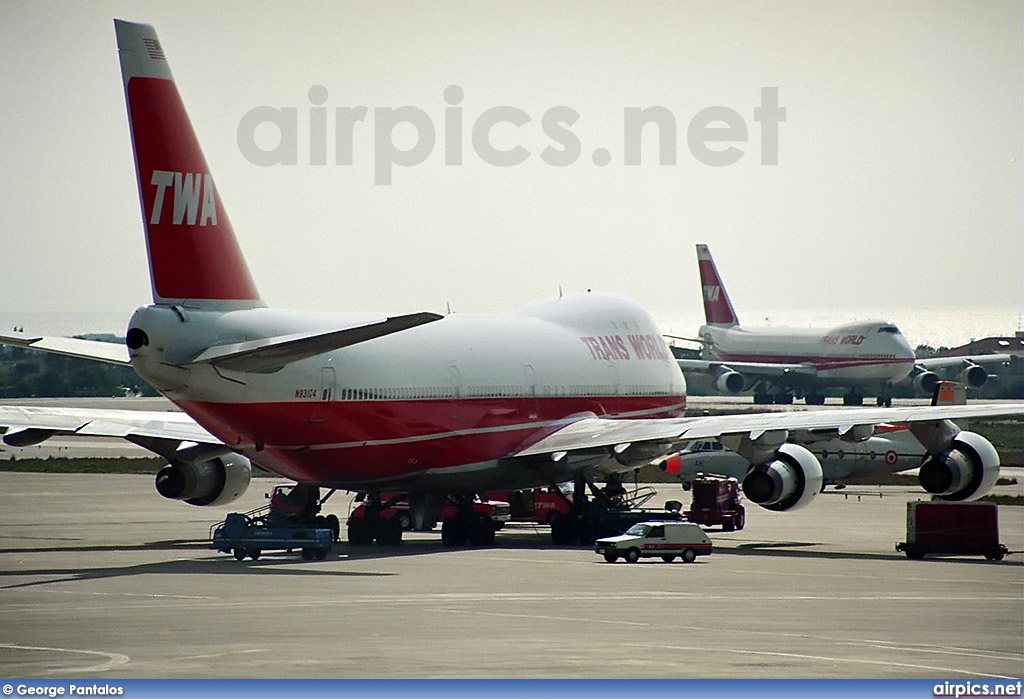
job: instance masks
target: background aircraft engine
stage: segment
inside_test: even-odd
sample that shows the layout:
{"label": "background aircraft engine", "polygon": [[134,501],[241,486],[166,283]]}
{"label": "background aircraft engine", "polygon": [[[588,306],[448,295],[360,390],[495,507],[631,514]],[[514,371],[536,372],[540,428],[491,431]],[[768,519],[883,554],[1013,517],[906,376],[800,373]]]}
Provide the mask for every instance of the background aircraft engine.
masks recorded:
{"label": "background aircraft engine", "polygon": [[737,394],[743,391],[745,384],[744,378],[739,372],[733,371],[725,371],[718,376],[715,382],[715,387],[720,393],[727,394]]}
{"label": "background aircraft engine", "polygon": [[173,462],[159,471],[156,477],[156,487],[161,496],[169,499],[182,500],[191,505],[201,506],[220,505],[229,503],[240,497],[248,487],[251,475],[251,464],[248,459],[237,454],[229,454],[217,458],[195,463],[181,462]]}
{"label": "background aircraft engine", "polygon": [[937,374],[931,371],[922,370],[914,376],[912,381],[915,391],[920,394],[929,395],[933,394],[937,385],[939,378]]}
{"label": "background aircraft engine", "polygon": [[958,376],[958,382],[972,388],[977,388],[982,386],[987,382],[988,376],[988,372],[982,367],[975,364],[971,364],[963,369]]}
{"label": "background aircraft engine", "polygon": [[943,500],[954,501],[972,500],[982,496],[990,490],[998,478],[1000,463],[997,452],[990,442],[976,433],[961,431],[955,437],[950,448],[942,453],[928,455],[919,471],[919,480],[922,488]]}
{"label": "background aircraft engine", "polygon": [[806,506],[822,488],[823,474],[821,466],[815,455],[803,446],[787,443],[780,446],[771,459],[755,467],[744,479],[742,489],[747,498],[766,509],[777,511],[786,511]]}

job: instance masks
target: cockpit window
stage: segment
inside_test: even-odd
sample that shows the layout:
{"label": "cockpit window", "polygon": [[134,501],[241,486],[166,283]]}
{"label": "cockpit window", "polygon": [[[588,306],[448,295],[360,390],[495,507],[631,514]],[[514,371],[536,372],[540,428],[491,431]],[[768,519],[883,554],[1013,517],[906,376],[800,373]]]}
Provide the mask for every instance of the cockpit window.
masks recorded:
{"label": "cockpit window", "polygon": [[900,332],[897,326],[891,324],[880,326],[877,332],[881,333],[900,334]]}

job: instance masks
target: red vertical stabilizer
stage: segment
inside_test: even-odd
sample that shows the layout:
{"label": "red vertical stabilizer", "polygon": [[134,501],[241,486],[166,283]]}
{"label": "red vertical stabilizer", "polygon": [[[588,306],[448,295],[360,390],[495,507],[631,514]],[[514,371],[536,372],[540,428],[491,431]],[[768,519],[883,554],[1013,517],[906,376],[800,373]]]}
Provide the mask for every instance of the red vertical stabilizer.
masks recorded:
{"label": "red vertical stabilizer", "polygon": [[259,297],[187,115],[153,26],[114,20],[131,131],[155,302],[238,308],[263,306]]}

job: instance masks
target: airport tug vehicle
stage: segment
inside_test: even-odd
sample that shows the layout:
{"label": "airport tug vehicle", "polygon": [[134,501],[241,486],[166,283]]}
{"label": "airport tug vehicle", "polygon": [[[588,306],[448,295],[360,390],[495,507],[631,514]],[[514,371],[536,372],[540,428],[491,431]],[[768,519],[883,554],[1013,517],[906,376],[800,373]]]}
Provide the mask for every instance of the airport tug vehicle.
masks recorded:
{"label": "airport tug vehicle", "polygon": [[698,555],[708,555],[712,553],[712,543],[700,526],[691,523],[674,521],[649,521],[633,525],[624,533],[617,536],[598,539],[595,543],[595,552],[603,556],[606,562],[612,563],[621,557],[630,563],[635,563],[642,557],[650,557],[657,556],[667,563],[674,561],[676,557],[681,557],[684,562],[692,563]]}
{"label": "airport tug vehicle", "polygon": [[333,492],[323,499],[319,499],[319,489],[300,485],[293,486],[279,485],[274,488],[268,505],[243,513],[229,513],[225,520],[211,528],[212,548],[224,553],[232,553],[237,560],[241,561],[248,557],[255,561],[267,550],[299,550],[303,560],[323,560],[339,537],[340,523],[336,515],[321,516],[319,512],[323,503]]}

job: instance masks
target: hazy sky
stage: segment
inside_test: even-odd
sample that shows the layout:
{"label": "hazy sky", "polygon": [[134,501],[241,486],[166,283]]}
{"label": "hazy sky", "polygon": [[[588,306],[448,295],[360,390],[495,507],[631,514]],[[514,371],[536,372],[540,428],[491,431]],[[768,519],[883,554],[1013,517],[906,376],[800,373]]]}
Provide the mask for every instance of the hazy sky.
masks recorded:
{"label": "hazy sky", "polygon": [[[695,332],[702,318],[694,243],[709,243],[742,319],[777,308],[813,309],[842,318],[902,309],[1007,309],[1012,316],[1022,308],[1022,14],[1020,2],[709,2],[325,3],[11,2],[0,3],[0,313],[63,309],[125,312],[151,299],[112,17],[154,24],[258,287],[271,305],[328,310],[492,312],[558,293],[592,288],[620,292],[639,300],[674,332]],[[259,166],[238,145],[243,116],[262,106],[297,110],[296,165]],[[376,155],[391,138],[402,150],[414,147],[418,131],[409,124],[378,133],[376,116],[404,106],[418,107],[434,126],[436,141],[421,165],[392,168],[392,185],[378,185]],[[688,144],[691,122],[710,107],[727,107],[747,130],[746,138],[705,144],[712,151],[738,147],[741,156],[733,165],[709,166]],[[659,164],[657,127],[644,130],[641,165],[625,165],[625,109],[662,106],[676,123],[675,164]],[[473,146],[473,126],[493,107],[515,107],[531,121],[494,125],[489,140],[498,151],[522,147],[529,156],[517,166],[493,166]],[[764,88],[776,88],[786,120],[778,124],[778,165],[764,164],[765,124],[755,119]],[[354,130],[352,165],[336,164],[335,109],[360,106],[369,110]],[[446,87],[461,87],[462,165],[446,165],[446,154],[459,143],[446,130]],[[327,117],[326,165],[310,164],[310,87]],[[562,149],[566,131],[581,145],[576,162],[558,167],[542,159],[544,148]],[[543,124],[544,113],[558,107],[574,109],[580,119],[556,132]],[[265,123],[248,134],[265,151],[277,145],[277,131]]]}

